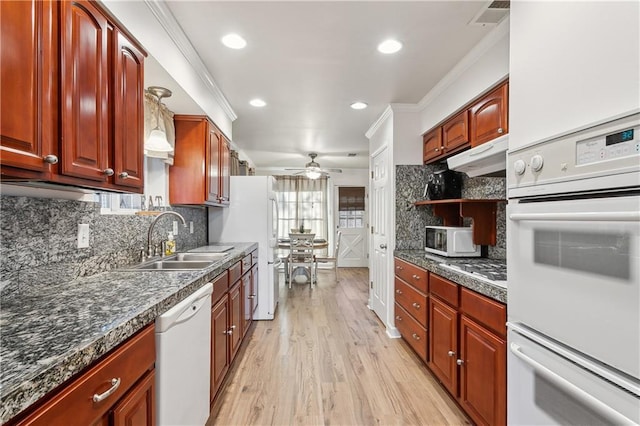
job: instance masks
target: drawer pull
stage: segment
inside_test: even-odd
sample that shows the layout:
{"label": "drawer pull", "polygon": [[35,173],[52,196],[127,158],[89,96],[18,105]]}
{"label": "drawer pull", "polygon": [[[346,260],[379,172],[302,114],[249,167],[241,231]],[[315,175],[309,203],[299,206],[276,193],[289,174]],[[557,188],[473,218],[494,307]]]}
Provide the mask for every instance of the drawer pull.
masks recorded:
{"label": "drawer pull", "polygon": [[403,267],[399,266],[396,266],[396,269],[399,270],[403,270]]}
{"label": "drawer pull", "polygon": [[453,357],[455,356],[455,352],[453,351],[448,351],[448,355],[449,357]]}
{"label": "drawer pull", "polygon": [[396,293],[401,295],[402,294],[404,293],[399,289],[396,289]]}
{"label": "drawer pull", "polygon": [[94,403],[98,403],[109,397],[111,395],[119,388],[121,382],[121,378],[112,378],[111,380],[111,384],[112,386],[108,390],[101,394],[94,394],[92,399]]}
{"label": "drawer pull", "polygon": [[420,278],[420,276],[418,275],[413,275],[413,278],[417,280],[421,279]]}
{"label": "drawer pull", "polygon": [[413,333],[412,336],[415,340],[420,340],[420,336],[419,336],[415,333]]}
{"label": "drawer pull", "polygon": [[402,317],[398,315],[399,316],[397,316],[394,318],[398,321],[402,321]]}
{"label": "drawer pull", "polygon": [[415,308],[418,309],[420,309],[421,305],[415,302],[411,305]]}

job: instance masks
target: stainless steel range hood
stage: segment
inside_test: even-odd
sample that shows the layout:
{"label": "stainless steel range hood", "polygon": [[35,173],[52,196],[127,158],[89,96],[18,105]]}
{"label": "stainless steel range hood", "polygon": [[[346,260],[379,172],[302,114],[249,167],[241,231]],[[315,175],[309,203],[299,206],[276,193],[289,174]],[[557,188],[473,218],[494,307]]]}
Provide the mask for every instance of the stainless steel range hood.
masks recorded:
{"label": "stainless steel range hood", "polygon": [[451,157],[447,159],[449,169],[465,173],[471,177],[481,176],[491,174],[505,170],[506,166],[506,154],[508,147],[508,134],[493,140]]}

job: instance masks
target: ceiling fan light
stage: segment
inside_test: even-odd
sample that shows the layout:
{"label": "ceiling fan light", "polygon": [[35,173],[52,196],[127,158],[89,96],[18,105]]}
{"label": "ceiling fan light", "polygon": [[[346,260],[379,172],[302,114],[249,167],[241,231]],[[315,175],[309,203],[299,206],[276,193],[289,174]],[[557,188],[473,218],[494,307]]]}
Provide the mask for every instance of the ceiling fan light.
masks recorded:
{"label": "ceiling fan light", "polygon": [[305,173],[306,177],[310,179],[318,179],[321,175],[322,173],[316,170],[306,170]]}
{"label": "ceiling fan light", "polygon": [[162,152],[169,152],[173,151],[173,147],[169,143],[167,139],[166,135],[161,129],[155,129],[151,131],[149,138],[145,141],[144,148],[149,151]]}

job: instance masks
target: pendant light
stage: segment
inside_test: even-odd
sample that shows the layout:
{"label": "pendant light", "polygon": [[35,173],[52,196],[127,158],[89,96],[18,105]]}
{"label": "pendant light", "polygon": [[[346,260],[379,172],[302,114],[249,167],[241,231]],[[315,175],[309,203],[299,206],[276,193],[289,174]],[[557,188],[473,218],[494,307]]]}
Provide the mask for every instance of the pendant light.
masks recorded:
{"label": "pendant light", "polygon": [[156,125],[145,142],[144,147],[146,151],[162,152],[164,153],[173,151],[174,149],[169,143],[165,132],[161,130],[159,126],[160,120],[161,99],[165,97],[170,97],[173,93],[168,89],[157,86],[150,86],[147,90],[147,92],[157,97]]}

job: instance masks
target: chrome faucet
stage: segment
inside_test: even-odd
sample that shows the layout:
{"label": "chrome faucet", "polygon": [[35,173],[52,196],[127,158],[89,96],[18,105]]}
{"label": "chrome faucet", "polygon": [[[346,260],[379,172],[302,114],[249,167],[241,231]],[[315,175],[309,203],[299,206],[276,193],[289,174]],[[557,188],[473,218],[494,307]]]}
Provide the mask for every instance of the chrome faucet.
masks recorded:
{"label": "chrome faucet", "polygon": [[150,226],[148,231],[147,246],[147,251],[148,257],[153,257],[154,253],[153,247],[151,243],[152,236],[153,230],[156,224],[161,217],[168,215],[174,215],[180,219],[184,227],[188,226],[183,216],[177,212],[171,211],[165,211],[156,216],[152,222]]}

